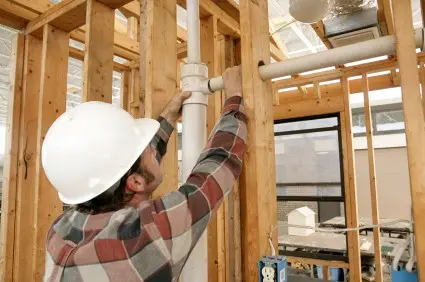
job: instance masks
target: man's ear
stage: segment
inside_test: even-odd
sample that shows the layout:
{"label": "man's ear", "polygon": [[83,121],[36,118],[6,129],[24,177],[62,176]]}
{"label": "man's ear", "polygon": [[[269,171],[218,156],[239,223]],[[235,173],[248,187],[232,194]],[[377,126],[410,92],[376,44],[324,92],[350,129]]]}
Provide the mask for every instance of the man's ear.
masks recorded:
{"label": "man's ear", "polygon": [[126,183],[126,187],[130,190],[136,193],[144,191],[146,184],[144,179],[140,174],[134,173],[127,178]]}

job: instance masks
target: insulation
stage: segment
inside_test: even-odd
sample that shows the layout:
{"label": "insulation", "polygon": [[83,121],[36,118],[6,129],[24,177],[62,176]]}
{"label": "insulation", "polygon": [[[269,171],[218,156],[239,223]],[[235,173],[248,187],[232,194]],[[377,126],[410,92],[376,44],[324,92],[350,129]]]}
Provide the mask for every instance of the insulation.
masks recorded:
{"label": "insulation", "polygon": [[354,13],[361,10],[371,8],[376,6],[376,0],[329,0],[332,2],[331,5],[333,7],[330,12],[327,18],[328,19],[343,15],[350,14]]}

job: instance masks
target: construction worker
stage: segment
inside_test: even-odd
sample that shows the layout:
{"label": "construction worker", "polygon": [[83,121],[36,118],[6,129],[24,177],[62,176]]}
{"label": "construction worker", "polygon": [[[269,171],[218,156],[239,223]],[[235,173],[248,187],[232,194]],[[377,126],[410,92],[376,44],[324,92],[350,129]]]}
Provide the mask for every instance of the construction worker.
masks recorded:
{"label": "construction worker", "polygon": [[175,96],[157,120],[145,119],[134,119],[125,111],[110,104],[99,102],[84,103],[66,112],[56,120],[47,133],[42,147],[42,162],[46,175],[64,203],[73,205],[56,219],[47,235],[45,281],[162,281],[177,281],[185,262],[207,226],[210,219],[231,189],[241,170],[246,138],[246,117],[243,110],[241,72],[239,67],[229,69],[223,74],[226,98],[221,116],[209,138],[206,146],[186,182],[178,189],[155,200],[150,199],[152,194],[162,181],[160,162],[166,152],[167,142],[179,118],[183,101],[191,95],[186,91]]}

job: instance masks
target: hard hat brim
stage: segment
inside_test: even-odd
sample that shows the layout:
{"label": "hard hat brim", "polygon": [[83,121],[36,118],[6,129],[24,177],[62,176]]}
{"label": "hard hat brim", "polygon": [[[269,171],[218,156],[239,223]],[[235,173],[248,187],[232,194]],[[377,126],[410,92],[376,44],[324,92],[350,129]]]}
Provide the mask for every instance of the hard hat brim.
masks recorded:
{"label": "hard hat brim", "polygon": [[77,197],[67,197],[62,194],[58,192],[59,197],[62,202],[69,205],[73,205],[83,203],[92,199],[96,197],[101,194],[107,190],[119,180],[120,180],[136,161],[144,151],[150,143],[153,138],[157,132],[160,126],[159,122],[153,119],[144,118],[135,120],[135,130],[139,130],[139,131],[144,133],[144,136],[140,138],[140,142],[139,147],[135,148],[133,157],[129,159],[128,163],[124,166],[107,182],[106,181],[102,190],[98,190],[94,193],[93,191],[86,191],[89,192],[85,195]]}

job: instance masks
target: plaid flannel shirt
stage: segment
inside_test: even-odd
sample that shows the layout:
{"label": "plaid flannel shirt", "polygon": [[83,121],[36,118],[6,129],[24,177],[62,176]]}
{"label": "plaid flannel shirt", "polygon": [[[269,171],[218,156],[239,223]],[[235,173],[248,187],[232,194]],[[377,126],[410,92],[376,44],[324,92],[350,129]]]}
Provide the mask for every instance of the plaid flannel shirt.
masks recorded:
{"label": "plaid flannel shirt", "polygon": [[[239,97],[233,97],[226,101],[221,117],[210,136],[207,143],[186,183],[177,190],[156,200],[141,202],[138,208],[128,207],[114,212],[92,215],[80,213],[73,208],[63,213],[54,223],[47,236],[47,245],[45,281],[139,281],[177,281],[184,265],[193,248],[206,228],[213,214],[230,191],[242,168],[242,157],[245,150],[246,134],[246,118],[243,108],[243,100]],[[161,126],[151,145],[157,149],[159,160],[165,153],[168,140],[173,130],[172,126],[160,117]]]}

